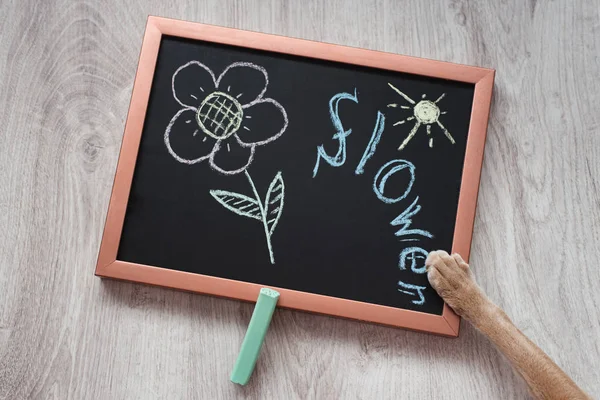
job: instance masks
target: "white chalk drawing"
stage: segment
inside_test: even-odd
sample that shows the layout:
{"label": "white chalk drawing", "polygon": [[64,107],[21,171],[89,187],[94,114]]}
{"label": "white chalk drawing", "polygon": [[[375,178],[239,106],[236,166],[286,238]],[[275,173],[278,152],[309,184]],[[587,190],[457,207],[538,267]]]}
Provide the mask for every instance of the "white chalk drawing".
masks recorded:
{"label": "white chalk drawing", "polygon": [[[445,92],[434,101],[426,100],[426,94],[423,94],[421,100],[417,102],[408,96],[390,83],[387,84],[406,101],[412,106],[401,106],[402,109],[413,110],[413,115],[394,123],[393,126],[400,125],[410,121],[415,121],[413,126],[408,135],[397,150],[403,150],[415,135],[421,126],[425,125],[427,134],[429,138],[429,147],[433,147],[433,137],[431,137],[431,125],[435,124],[439,127],[450,142],[455,145],[455,140],[447,129],[439,120],[439,116],[447,113],[441,110],[437,104],[445,97]],[[396,108],[398,104],[392,103],[387,106],[391,108]]]}
{"label": "white chalk drawing", "polygon": [[[283,135],[289,124],[286,110],[276,100],[264,97],[269,81],[267,72],[263,67],[247,62],[237,62],[230,64],[217,78],[210,68],[198,61],[191,61],[177,68],[173,75],[171,88],[174,98],[182,107],[172,118],[164,132],[164,141],[169,154],[180,163],[191,165],[207,160],[212,169],[224,175],[233,175],[244,172],[252,189],[253,197],[225,190],[210,190],[210,195],[226,209],[239,215],[261,221],[264,228],[271,264],[275,263],[271,239],[282,214],[284,203],[284,182],[281,172],[277,173],[270,185],[263,202],[248,171],[258,147],[271,143]],[[255,88],[251,83],[257,83]]]}
{"label": "white chalk drawing", "polygon": [[275,264],[274,253],[272,247],[271,238],[282,214],[284,205],[285,185],[281,172],[278,172],[270,184],[263,202],[250,175],[247,170],[244,172],[252,189],[254,198],[239,193],[221,190],[211,190],[210,193],[219,203],[229,210],[239,215],[255,219],[261,221],[263,225],[271,264]]}
{"label": "white chalk drawing", "polygon": [[[168,151],[179,162],[191,165],[207,160],[211,168],[225,175],[233,175],[245,171],[252,163],[256,148],[267,144],[279,138],[285,131],[289,123],[286,110],[274,99],[264,97],[269,81],[267,71],[262,67],[248,62],[236,62],[231,64],[216,78],[211,69],[198,61],[190,61],[177,69],[172,78],[172,92],[175,99],[182,107],[171,120],[165,131],[164,140]],[[252,114],[257,112],[269,116],[270,131],[265,124],[262,128],[259,117],[252,119]],[[259,89],[241,86],[249,81],[259,82]],[[185,139],[185,144],[179,148],[173,143]],[[233,167],[225,161],[233,159]],[[190,136],[198,140],[189,141]],[[198,153],[193,157],[189,157],[193,153]],[[279,121],[279,126],[272,127]]]}
{"label": "white chalk drawing", "polygon": [[427,287],[405,283],[399,280],[398,285],[400,287],[397,291],[414,296],[418,295],[419,299],[417,300],[412,300],[412,303],[418,305],[423,305],[425,302],[425,298],[422,292]]}

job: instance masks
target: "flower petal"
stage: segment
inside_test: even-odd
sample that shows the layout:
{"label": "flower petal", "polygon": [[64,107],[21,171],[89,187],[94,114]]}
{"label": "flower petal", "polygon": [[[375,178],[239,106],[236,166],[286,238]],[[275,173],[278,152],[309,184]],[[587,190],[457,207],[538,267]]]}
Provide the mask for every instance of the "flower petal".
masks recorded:
{"label": "flower petal", "polygon": [[236,134],[226,140],[218,141],[215,146],[215,150],[210,157],[210,164],[212,168],[226,175],[233,175],[241,172],[248,168],[254,158],[255,147],[242,147]]}
{"label": "flower petal", "polygon": [[207,95],[214,91],[216,84],[214,73],[205,65],[197,61],[191,61],[177,69],[172,78],[172,85],[173,95],[177,102],[186,107],[191,107],[198,108]]}
{"label": "flower petal", "polygon": [[167,127],[164,136],[164,141],[169,152],[177,161],[187,164],[194,164],[209,158],[216,148],[216,139],[205,134],[199,127],[196,121],[196,110],[188,108],[179,111],[172,119]]}
{"label": "flower petal", "polygon": [[269,98],[260,100],[250,107],[244,110],[244,117],[240,126],[238,133],[243,146],[258,146],[263,145],[275,140],[281,136],[287,128],[288,124],[288,118],[285,109],[276,101]]}
{"label": "flower petal", "polygon": [[263,67],[247,62],[237,62],[228,66],[218,78],[216,82],[216,86],[220,91],[228,94],[234,97],[239,101],[243,108],[250,106],[260,99],[266,91],[268,83],[268,76],[266,71]]}

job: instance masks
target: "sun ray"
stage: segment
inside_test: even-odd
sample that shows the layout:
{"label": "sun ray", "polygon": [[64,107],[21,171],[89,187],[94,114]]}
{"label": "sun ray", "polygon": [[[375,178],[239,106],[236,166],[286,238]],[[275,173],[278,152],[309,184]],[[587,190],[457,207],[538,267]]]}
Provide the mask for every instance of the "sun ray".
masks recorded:
{"label": "sun ray", "polygon": [[453,144],[455,144],[455,140],[454,139],[450,133],[439,120],[437,121],[436,121],[438,125],[443,131],[446,136],[450,141]]}
{"label": "sun ray", "polygon": [[395,87],[390,83],[388,83],[389,86],[400,95],[407,101],[412,104],[415,104],[415,101],[413,100],[405,94]]}
{"label": "sun ray", "polygon": [[398,125],[403,124],[408,121],[412,120],[415,118],[412,116],[410,117],[409,117],[403,120],[397,122],[393,124],[393,126],[397,126]]}
{"label": "sun ray", "polygon": [[398,150],[402,150],[408,143],[416,133],[419,128],[421,125],[421,123],[420,122],[416,122],[414,126],[408,136],[403,142],[398,149]]}
{"label": "sun ray", "polygon": [[402,142],[398,150],[403,150],[417,133],[421,126],[425,126],[428,139],[428,146],[433,149],[434,139],[432,132],[432,125],[436,123],[450,142],[455,145],[455,139],[448,130],[439,120],[439,116],[448,113],[445,111],[441,111],[436,104],[446,97],[446,93],[442,93],[435,101],[428,100],[428,93],[422,93],[420,98],[417,102],[411,98],[393,85],[388,82],[388,85],[405,100],[413,106],[403,105],[395,103],[391,103],[386,106],[395,108],[399,107],[406,110],[412,110],[414,115],[407,117],[392,124],[394,126],[402,125],[411,120],[415,120],[415,122],[406,138]]}
{"label": "sun ray", "polygon": [[196,136],[198,132],[198,130],[196,129],[193,134],[193,136]]}

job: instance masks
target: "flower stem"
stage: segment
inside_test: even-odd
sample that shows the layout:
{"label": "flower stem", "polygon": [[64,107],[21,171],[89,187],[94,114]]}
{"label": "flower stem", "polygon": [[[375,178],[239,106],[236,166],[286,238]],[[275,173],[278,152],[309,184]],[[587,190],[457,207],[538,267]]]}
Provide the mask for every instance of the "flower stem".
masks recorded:
{"label": "flower stem", "polygon": [[274,255],[271,242],[271,235],[270,235],[267,221],[266,216],[266,212],[262,204],[262,201],[260,197],[253,181],[250,175],[246,169],[244,172],[248,180],[253,191],[255,197],[258,203],[259,208],[261,215],[267,243],[268,251],[269,251],[270,259],[271,264],[275,264]]}

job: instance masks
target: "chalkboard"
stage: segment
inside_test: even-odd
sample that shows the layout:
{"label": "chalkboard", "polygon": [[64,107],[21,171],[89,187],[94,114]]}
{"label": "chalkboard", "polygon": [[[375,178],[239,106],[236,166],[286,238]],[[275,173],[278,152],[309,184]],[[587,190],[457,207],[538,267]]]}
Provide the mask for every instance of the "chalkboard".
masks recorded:
{"label": "chalkboard", "polygon": [[428,284],[424,263],[429,250],[439,249],[459,252],[468,260],[494,75],[493,70],[149,16],[143,43],[96,270],[99,277],[122,279],[255,302],[261,286],[280,291],[279,306],[392,325],[449,336],[458,336],[459,319]]}
{"label": "chalkboard", "polygon": [[[430,249],[451,250],[475,85],[444,80],[166,36],[161,42],[117,259],[125,261],[441,315],[443,303],[427,282],[423,261]],[[266,205],[267,228],[262,218],[258,201]],[[212,81],[223,73],[217,89]],[[399,150],[412,131],[415,135]]]}

